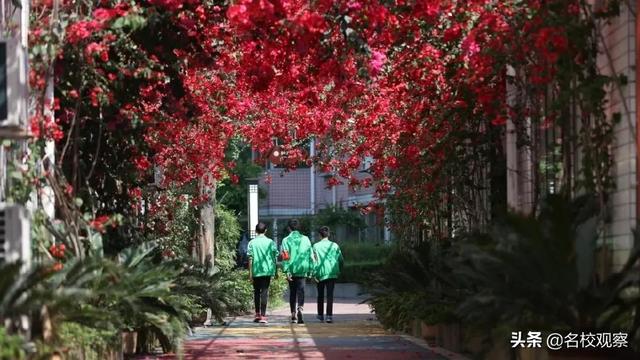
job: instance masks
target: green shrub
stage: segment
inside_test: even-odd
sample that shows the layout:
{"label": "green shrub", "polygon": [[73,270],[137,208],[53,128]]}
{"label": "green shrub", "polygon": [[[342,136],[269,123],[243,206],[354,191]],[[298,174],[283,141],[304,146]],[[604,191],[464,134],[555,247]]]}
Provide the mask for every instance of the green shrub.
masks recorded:
{"label": "green shrub", "polygon": [[316,231],[321,226],[329,226],[332,230],[341,225],[357,229],[362,229],[366,227],[366,224],[361,215],[357,212],[337,206],[333,207],[330,207],[320,210],[315,216],[311,217],[312,220],[310,225],[313,227],[312,231]]}
{"label": "green shrub", "polygon": [[382,265],[392,249],[390,246],[380,243],[354,242],[345,242],[339,244],[341,248],[345,262],[338,282],[347,283],[359,283],[364,285]]}
{"label": "green shrub", "polygon": [[270,289],[270,296],[269,300],[271,305],[269,305],[271,309],[275,309],[282,306],[285,303],[284,298],[284,294],[288,287],[288,283],[285,276],[281,273],[277,278],[273,278],[271,282]]}
{"label": "green shrub", "polygon": [[459,284],[451,273],[453,272],[448,260],[454,256],[454,252],[432,243],[424,243],[413,249],[405,248],[394,248],[384,263],[373,273],[368,277],[364,285],[372,296],[370,300],[373,309],[381,322],[385,327],[397,330],[406,331],[413,320],[420,320],[430,324],[444,323],[455,321],[454,310],[460,299]]}
{"label": "green shrub", "polygon": [[[228,289],[229,293],[228,292],[229,297],[236,299],[239,305],[236,312],[231,315],[239,315],[253,312],[254,301],[253,296],[253,286],[249,279],[248,270],[235,270],[226,274],[232,286]],[[281,274],[277,277],[272,278],[269,290],[269,309],[275,309],[281,306],[284,302],[283,297],[288,285],[285,277]]]}
{"label": "green shrub", "polygon": [[217,205],[215,211],[215,219],[216,223],[215,230],[215,264],[221,271],[229,271],[235,267],[236,263],[236,246],[241,234],[240,225],[235,214],[221,205]]}
{"label": "green shrub", "polygon": [[416,298],[415,294],[407,293],[387,293],[389,294],[380,295],[375,297],[371,304],[377,318],[386,328],[401,331],[408,331],[411,321],[416,318],[414,311],[415,298]]}
{"label": "green shrub", "polygon": [[357,242],[339,242],[340,247],[346,263],[356,263],[375,262],[379,263],[384,261],[392,250],[392,247],[383,243]]}
{"label": "green shrub", "polygon": [[[78,357],[87,360],[99,360],[105,358],[107,353],[110,349],[114,348],[119,344],[118,339],[119,331],[111,330],[101,330],[73,323],[63,323],[58,330],[59,341],[64,347],[72,349],[72,353],[77,353]],[[69,358],[75,358],[73,355]]]}
{"label": "green shrub", "polygon": [[11,335],[6,333],[6,329],[4,327],[0,327],[0,360],[19,360],[25,358],[25,353],[23,348],[24,342],[22,338],[16,335]]}
{"label": "green shrub", "polygon": [[[335,207],[330,207],[319,210],[317,214],[313,216],[303,216],[298,218],[299,222],[299,231],[304,234],[310,237],[312,233],[316,233],[321,226],[328,226],[332,232],[331,237],[335,237],[334,231],[339,227],[343,226],[350,229],[357,231],[364,229],[366,224],[361,215],[357,212],[337,206]],[[278,221],[278,229],[286,229],[288,219]],[[287,231],[282,231],[283,236],[287,235]],[[315,238],[319,235],[314,234]]]}
{"label": "green shrub", "polygon": [[346,261],[339,278],[337,282],[344,283],[358,283],[362,284],[366,283],[381,266],[383,263],[383,261],[368,261],[356,262]]}

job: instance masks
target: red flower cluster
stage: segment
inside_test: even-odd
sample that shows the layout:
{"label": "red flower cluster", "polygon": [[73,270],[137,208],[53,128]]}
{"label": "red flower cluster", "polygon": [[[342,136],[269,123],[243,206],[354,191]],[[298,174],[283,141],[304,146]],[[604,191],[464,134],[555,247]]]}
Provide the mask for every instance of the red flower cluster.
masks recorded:
{"label": "red flower cluster", "polygon": [[105,228],[106,224],[110,221],[110,217],[106,215],[102,215],[97,217],[90,221],[89,226],[97,231],[102,233],[106,230]]}
{"label": "red flower cluster", "polygon": [[82,21],[69,25],[67,29],[67,41],[71,44],[75,44],[83,40],[88,38],[94,34],[94,33],[103,28],[103,23],[95,19],[90,21]]}
{"label": "red flower cluster", "polygon": [[65,252],[66,248],[65,244],[61,244],[55,245],[57,244],[53,244],[49,247],[49,251],[51,255],[55,258],[59,259],[63,259],[65,256]]}
{"label": "red flower cluster", "polygon": [[105,62],[109,61],[108,47],[106,45],[93,42],[86,46],[85,51],[85,55],[88,61],[91,63],[93,62],[93,54],[97,54],[101,60],[101,61]]}

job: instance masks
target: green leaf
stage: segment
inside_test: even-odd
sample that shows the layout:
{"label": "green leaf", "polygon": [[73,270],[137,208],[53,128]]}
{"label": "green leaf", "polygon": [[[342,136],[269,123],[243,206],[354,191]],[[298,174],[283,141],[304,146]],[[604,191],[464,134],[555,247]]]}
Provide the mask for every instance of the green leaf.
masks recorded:
{"label": "green leaf", "polygon": [[21,180],[23,179],[23,175],[22,172],[18,171],[11,171],[9,175],[12,178],[17,180]]}
{"label": "green leaf", "polygon": [[119,18],[113,23],[112,28],[117,29],[121,29],[128,28],[132,31],[136,31],[136,30],[140,29],[146,25],[146,20],[144,17],[137,15],[130,15],[123,17]]}
{"label": "green leaf", "polygon": [[83,200],[80,198],[76,198],[75,197],[74,202],[76,205],[76,206],[81,207],[83,204]]}
{"label": "green leaf", "polygon": [[102,235],[98,232],[96,232],[91,235],[91,241],[90,245],[91,251],[94,257],[95,256],[102,257],[103,255],[103,242]]}

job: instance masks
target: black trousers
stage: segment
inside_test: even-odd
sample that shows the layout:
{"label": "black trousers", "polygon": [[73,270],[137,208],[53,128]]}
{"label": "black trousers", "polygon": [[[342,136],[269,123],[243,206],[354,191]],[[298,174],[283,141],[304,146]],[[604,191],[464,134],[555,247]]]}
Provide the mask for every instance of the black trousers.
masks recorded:
{"label": "black trousers", "polygon": [[271,277],[269,276],[264,276],[260,277],[253,277],[254,298],[255,312],[260,314],[262,316],[266,316],[266,312],[269,294],[269,288]]}
{"label": "black trousers", "polygon": [[305,277],[293,277],[291,281],[289,281],[289,298],[291,314],[292,313],[296,312],[296,302],[298,307],[304,307],[304,290],[306,281]]}
{"label": "black trousers", "polygon": [[326,312],[327,316],[332,316],[334,296],[335,279],[327,279],[317,283],[317,299],[318,315],[323,316],[324,314],[324,297],[325,289],[326,287],[327,299],[327,305]]}

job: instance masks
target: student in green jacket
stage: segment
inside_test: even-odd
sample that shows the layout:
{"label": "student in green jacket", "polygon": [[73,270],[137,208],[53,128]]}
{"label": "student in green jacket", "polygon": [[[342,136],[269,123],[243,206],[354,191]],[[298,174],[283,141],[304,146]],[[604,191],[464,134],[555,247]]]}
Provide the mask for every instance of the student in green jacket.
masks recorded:
{"label": "student in green jacket", "polygon": [[249,279],[253,282],[254,294],[255,316],[254,322],[267,323],[266,311],[267,307],[271,277],[275,276],[276,272],[276,261],[278,253],[277,248],[273,240],[265,236],[267,225],[261,222],[257,224],[255,229],[257,236],[248,243],[248,248],[247,253],[249,260]]}
{"label": "student in green jacket", "polygon": [[339,275],[343,265],[343,257],[339,245],[329,239],[330,230],[327,226],[323,226],[318,231],[321,237],[320,241],[313,245],[315,268],[315,276],[317,280],[317,316],[320,321],[325,321],[323,307],[324,309],[324,293],[326,287],[327,293],[326,323],[332,323],[334,292],[335,282]]}
{"label": "student in green jacket", "polygon": [[300,324],[304,323],[303,317],[304,293],[306,278],[311,276],[312,269],[312,247],[309,238],[299,232],[299,223],[297,219],[291,219],[288,224],[290,234],[282,240],[282,267],[289,283],[291,322]]}

